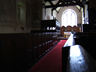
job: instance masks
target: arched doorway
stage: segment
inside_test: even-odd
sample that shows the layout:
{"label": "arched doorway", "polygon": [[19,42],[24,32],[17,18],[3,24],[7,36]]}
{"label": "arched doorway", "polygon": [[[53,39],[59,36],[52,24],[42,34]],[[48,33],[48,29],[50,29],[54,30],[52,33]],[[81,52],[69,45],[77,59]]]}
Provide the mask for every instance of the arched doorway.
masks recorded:
{"label": "arched doorway", "polygon": [[68,9],[64,11],[62,15],[62,19],[61,22],[62,20],[61,26],[65,26],[65,27],[69,26],[73,26],[71,27],[76,26],[77,26],[77,16],[76,12],[72,9]]}

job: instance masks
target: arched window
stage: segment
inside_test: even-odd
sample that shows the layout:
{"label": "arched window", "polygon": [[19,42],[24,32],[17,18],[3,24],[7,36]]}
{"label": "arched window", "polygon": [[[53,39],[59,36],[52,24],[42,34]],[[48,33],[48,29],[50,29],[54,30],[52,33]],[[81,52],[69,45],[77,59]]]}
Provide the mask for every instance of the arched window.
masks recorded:
{"label": "arched window", "polygon": [[77,15],[75,11],[71,9],[68,9],[64,11],[62,15],[62,22],[61,26],[65,26],[65,27],[69,25],[72,26],[77,26]]}

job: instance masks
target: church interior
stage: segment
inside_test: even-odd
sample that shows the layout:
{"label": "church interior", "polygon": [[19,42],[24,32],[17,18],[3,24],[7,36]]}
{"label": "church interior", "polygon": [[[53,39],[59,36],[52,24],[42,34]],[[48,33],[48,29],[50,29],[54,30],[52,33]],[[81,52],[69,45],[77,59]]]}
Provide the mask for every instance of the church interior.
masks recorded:
{"label": "church interior", "polygon": [[0,0],[0,41],[1,59],[0,63],[1,69],[0,67],[0,72],[96,72],[96,52],[95,47],[96,41],[95,43],[96,37],[96,4],[95,6],[96,1],[94,0]]}

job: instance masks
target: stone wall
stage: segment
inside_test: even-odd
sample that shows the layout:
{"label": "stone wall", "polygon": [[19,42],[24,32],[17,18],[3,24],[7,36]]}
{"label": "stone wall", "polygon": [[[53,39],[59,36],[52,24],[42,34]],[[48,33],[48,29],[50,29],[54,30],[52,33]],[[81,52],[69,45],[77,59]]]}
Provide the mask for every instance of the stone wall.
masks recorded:
{"label": "stone wall", "polygon": [[30,32],[32,30],[39,30],[40,28],[40,22],[42,18],[42,0],[0,0],[0,33],[23,33]]}

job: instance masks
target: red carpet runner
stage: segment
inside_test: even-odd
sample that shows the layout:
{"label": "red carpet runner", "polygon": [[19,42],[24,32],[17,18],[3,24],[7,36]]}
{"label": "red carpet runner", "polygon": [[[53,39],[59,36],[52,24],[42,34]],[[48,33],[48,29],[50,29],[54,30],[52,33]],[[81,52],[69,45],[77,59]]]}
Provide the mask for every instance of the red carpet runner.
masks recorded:
{"label": "red carpet runner", "polygon": [[36,66],[31,67],[33,68],[28,71],[30,72],[62,72],[62,46],[65,44],[66,40],[61,40],[51,51],[47,54],[36,64],[34,65]]}

